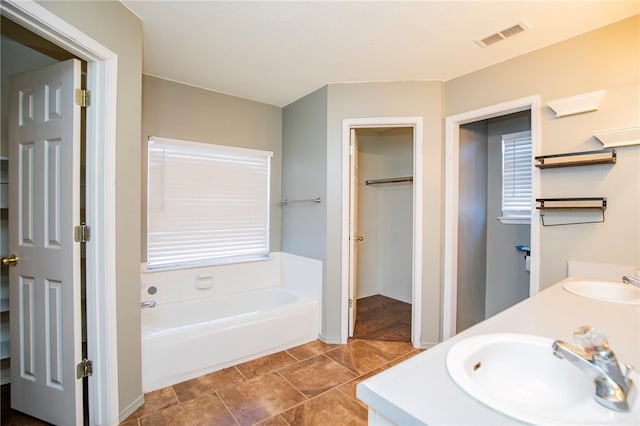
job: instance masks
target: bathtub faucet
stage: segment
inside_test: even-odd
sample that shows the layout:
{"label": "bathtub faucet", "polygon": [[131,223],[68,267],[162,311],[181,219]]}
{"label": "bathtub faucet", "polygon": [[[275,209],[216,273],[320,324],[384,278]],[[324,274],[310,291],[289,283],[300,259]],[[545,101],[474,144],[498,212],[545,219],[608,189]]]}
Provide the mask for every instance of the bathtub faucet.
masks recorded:
{"label": "bathtub faucet", "polygon": [[154,301],[142,301],[140,304],[141,309],[151,308],[155,308],[156,306],[156,302]]}
{"label": "bathtub faucet", "polygon": [[627,277],[626,275],[622,277],[622,282],[625,284],[633,285],[639,287],[640,287],[640,278],[633,277],[629,275]]}

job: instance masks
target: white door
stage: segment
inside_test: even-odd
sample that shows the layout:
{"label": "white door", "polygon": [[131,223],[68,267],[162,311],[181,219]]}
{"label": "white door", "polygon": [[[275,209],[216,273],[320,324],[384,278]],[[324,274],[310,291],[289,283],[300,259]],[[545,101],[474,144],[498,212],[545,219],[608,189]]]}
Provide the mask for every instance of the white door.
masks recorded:
{"label": "white door", "polygon": [[79,60],[72,59],[38,70],[10,77],[9,133],[9,252],[17,258],[10,270],[11,404],[12,408],[54,424],[65,425],[83,424],[82,380],[76,379],[76,365],[81,361],[80,268],[80,244],[74,242],[74,226],[79,224],[80,206],[79,202],[80,108],[74,101],[74,90],[80,87],[81,70]]}
{"label": "white door", "polygon": [[358,147],[356,129],[350,129],[350,160],[349,211],[349,221],[350,225],[349,240],[349,337],[353,337],[355,327],[357,311],[357,254],[358,243],[364,239],[358,233],[358,189],[359,185],[358,174]]}

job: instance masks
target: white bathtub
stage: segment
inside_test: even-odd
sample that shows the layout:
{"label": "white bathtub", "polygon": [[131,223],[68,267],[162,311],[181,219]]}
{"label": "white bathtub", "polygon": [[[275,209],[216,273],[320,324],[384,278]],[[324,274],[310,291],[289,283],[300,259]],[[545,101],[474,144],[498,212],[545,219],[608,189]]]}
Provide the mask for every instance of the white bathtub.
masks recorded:
{"label": "white bathtub", "polygon": [[177,383],[239,363],[299,345],[316,339],[319,331],[319,302],[280,286],[222,295],[189,301],[158,303],[156,307],[142,310],[142,377],[143,391],[147,392]]}

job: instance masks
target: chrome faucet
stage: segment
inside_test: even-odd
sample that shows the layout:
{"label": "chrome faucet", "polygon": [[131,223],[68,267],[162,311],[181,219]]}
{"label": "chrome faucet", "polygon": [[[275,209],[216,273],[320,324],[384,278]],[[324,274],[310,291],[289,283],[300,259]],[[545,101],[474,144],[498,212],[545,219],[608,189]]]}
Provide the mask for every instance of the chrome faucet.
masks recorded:
{"label": "chrome faucet", "polygon": [[628,377],[632,369],[629,365],[625,365],[626,371],[624,375],[615,355],[608,345],[606,335],[591,326],[584,326],[579,328],[573,333],[577,346],[572,344],[557,340],[552,345],[554,355],[559,358],[568,360],[579,368],[594,380],[596,387],[595,400],[606,407],[618,411],[629,411],[628,399],[633,387],[633,381]]}
{"label": "chrome faucet", "polygon": [[637,287],[640,287],[640,278],[635,278],[629,275],[626,275],[622,277],[622,282],[626,284],[633,285]]}
{"label": "chrome faucet", "polygon": [[156,306],[156,302],[154,301],[142,301],[140,304],[141,309],[151,308],[155,308]]}

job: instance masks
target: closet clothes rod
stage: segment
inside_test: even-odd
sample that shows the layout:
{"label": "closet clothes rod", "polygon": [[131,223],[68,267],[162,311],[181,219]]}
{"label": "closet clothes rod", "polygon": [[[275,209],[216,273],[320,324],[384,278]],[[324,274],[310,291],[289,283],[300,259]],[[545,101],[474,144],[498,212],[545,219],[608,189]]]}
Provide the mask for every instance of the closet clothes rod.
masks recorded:
{"label": "closet clothes rod", "polygon": [[394,183],[413,182],[413,176],[408,176],[404,177],[386,178],[380,179],[376,179],[366,180],[365,183],[367,185],[386,184],[389,183]]}
{"label": "closet clothes rod", "polygon": [[317,198],[305,199],[300,199],[290,200],[286,199],[281,201],[282,206],[283,205],[287,205],[290,203],[310,202],[313,203],[321,203],[321,199],[322,198],[318,197]]}

